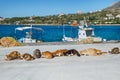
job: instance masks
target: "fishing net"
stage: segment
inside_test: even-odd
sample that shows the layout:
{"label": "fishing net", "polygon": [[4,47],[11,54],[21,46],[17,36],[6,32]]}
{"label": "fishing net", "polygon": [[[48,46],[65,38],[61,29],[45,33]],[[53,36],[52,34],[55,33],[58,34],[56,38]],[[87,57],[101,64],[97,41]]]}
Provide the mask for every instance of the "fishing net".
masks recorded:
{"label": "fishing net", "polygon": [[18,41],[11,37],[4,37],[0,39],[0,45],[4,47],[8,47],[21,46],[21,45]]}

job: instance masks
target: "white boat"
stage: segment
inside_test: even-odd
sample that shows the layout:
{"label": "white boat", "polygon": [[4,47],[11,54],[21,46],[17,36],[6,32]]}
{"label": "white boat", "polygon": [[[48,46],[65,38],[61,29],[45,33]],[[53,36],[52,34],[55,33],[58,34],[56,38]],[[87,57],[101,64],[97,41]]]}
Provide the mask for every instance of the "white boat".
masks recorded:
{"label": "white boat", "polygon": [[94,29],[93,28],[89,28],[87,25],[86,21],[84,20],[82,21],[80,21],[80,25],[77,27],[79,27],[78,30],[78,37],[74,39],[75,38],[67,37],[64,35],[63,34],[63,39],[62,39],[64,42],[69,41],[80,41],[84,39],[90,38],[93,39],[93,42],[102,42],[102,38],[100,37],[95,37],[94,33]]}
{"label": "white boat", "polygon": [[39,28],[32,27],[32,24],[29,28],[28,26],[26,27],[21,27],[15,28],[15,34],[17,30],[22,31],[26,30],[27,29],[31,30],[28,32],[26,32],[26,37],[20,38],[18,41],[22,43],[36,43],[36,39],[32,39],[32,29],[43,31],[41,30],[43,29]]}
{"label": "white boat", "polygon": [[65,42],[72,41],[77,41],[77,39],[75,38],[67,37],[64,35],[63,34],[63,39],[61,39]]}

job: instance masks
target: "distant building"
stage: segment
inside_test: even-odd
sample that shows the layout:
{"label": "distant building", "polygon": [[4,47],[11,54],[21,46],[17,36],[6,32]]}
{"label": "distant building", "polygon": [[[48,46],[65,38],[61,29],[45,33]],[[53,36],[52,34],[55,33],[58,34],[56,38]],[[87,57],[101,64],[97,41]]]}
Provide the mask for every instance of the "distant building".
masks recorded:
{"label": "distant building", "polygon": [[60,13],[58,16],[60,17],[66,14],[63,13]]}
{"label": "distant building", "polygon": [[96,12],[101,12],[103,10],[96,10]]}
{"label": "distant building", "polygon": [[0,21],[3,21],[5,19],[2,17],[0,17]]}
{"label": "distant building", "polygon": [[30,16],[28,21],[31,22],[35,21],[32,19],[36,17],[37,16]]}
{"label": "distant building", "polygon": [[110,22],[105,22],[105,24],[112,24],[114,22],[112,22],[108,21]]}
{"label": "distant building", "polygon": [[94,11],[90,11],[89,13],[94,13]]}
{"label": "distant building", "polygon": [[120,18],[120,14],[119,14],[115,16],[117,17],[115,18]]}
{"label": "distant building", "polygon": [[115,17],[111,14],[106,14],[106,18],[107,20],[110,19],[115,19]]}
{"label": "distant building", "polygon": [[77,14],[84,14],[84,12],[82,11],[77,11]]}
{"label": "distant building", "polygon": [[104,17],[104,20],[108,20],[108,18],[106,17]]}

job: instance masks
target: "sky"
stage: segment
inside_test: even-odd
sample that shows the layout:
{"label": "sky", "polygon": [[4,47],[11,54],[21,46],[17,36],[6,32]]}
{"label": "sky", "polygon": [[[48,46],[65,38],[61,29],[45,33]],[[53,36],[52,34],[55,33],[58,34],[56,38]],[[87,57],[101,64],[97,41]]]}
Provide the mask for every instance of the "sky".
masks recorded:
{"label": "sky", "polygon": [[72,13],[77,13],[77,11],[87,12],[92,11],[100,10],[105,8],[118,1],[120,1],[120,0],[0,0],[0,16],[3,17],[18,17],[33,16],[42,16],[53,15],[63,13],[67,14]]}

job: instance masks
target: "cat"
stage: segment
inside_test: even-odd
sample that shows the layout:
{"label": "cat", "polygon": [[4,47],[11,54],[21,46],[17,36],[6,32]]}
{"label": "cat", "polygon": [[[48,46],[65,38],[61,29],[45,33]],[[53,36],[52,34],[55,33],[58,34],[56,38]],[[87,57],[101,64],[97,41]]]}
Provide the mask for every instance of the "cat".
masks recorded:
{"label": "cat", "polygon": [[35,49],[33,52],[33,57],[36,58],[40,58],[41,56],[41,51],[39,49]]}
{"label": "cat", "polygon": [[36,59],[30,54],[26,53],[22,55],[23,59],[27,60],[25,61],[30,61]]}
{"label": "cat", "polygon": [[51,59],[54,57],[52,52],[46,51],[44,52],[42,52],[42,58]]}
{"label": "cat", "polygon": [[17,51],[13,51],[11,52],[7,55],[6,56],[6,60],[8,61],[18,59],[22,59],[21,56],[21,54]]}
{"label": "cat", "polygon": [[119,53],[119,49],[120,48],[116,47],[114,48],[110,51],[109,52],[109,53],[114,54],[119,54],[120,52]]}
{"label": "cat", "polygon": [[80,53],[81,55],[94,56],[101,55],[101,50],[100,50],[93,48],[87,48],[89,49],[81,50]]}
{"label": "cat", "polygon": [[66,56],[70,56],[75,55],[80,56],[80,55],[78,51],[74,49],[71,49],[67,51],[63,54]]}
{"label": "cat", "polygon": [[64,56],[64,53],[68,51],[67,49],[59,49],[61,50],[57,50],[54,52],[53,53],[54,56]]}

